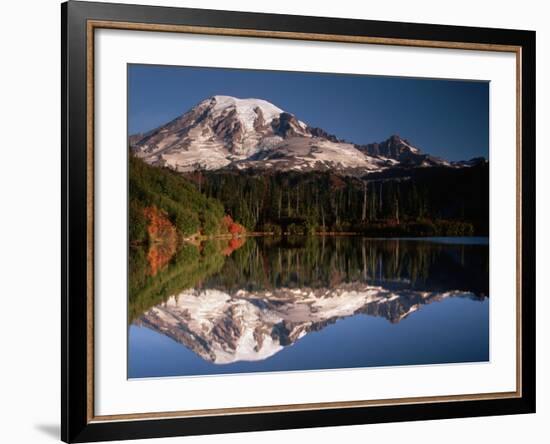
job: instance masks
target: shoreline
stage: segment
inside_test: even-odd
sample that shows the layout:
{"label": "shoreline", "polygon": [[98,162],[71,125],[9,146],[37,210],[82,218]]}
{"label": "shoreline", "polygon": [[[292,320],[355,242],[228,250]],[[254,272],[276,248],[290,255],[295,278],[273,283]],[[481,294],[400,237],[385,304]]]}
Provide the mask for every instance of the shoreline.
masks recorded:
{"label": "shoreline", "polygon": [[182,238],[183,242],[194,243],[198,243],[210,240],[225,240],[259,237],[361,237],[370,239],[385,240],[399,239],[404,240],[429,239],[454,239],[458,238],[469,239],[488,239],[490,235],[464,236],[427,236],[423,235],[389,236],[370,235],[358,232],[318,232],[311,234],[297,234],[285,233],[277,234],[273,232],[251,232],[238,235],[227,234],[215,235],[198,235]]}

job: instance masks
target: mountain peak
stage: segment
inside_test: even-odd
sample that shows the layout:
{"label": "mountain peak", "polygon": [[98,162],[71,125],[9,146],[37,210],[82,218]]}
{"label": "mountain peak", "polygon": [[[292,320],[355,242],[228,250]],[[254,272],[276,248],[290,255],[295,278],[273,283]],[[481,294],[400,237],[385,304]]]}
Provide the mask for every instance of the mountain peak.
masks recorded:
{"label": "mountain peak", "polygon": [[426,156],[421,153],[421,150],[411,144],[408,140],[403,138],[397,134],[393,134],[387,139],[381,142],[357,146],[360,150],[371,155],[385,157],[396,160],[401,161],[405,160],[409,161],[420,156]]}
{"label": "mountain peak", "polygon": [[400,145],[405,147],[414,152],[419,152],[421,151],[417,148],[411,145],[411,143],[406,139],[397,134],[393,134],[385,141],[391,143],[392,143],[396,145]]}
{"label": "mountain peak", "polygon": [[394,143],[404,143],[409,144],[409,142],[398,134],[392,134],[386,141]]}
{"label": "mountain peak", "polygon": [[241,98],[225,95],[213,95],[199,103],[181,116],[162,126],[145,134],[130,136],[129,141],[134,154],[152,165],[167,167],[180,172],[186,172],[205,169],[212,170],[224,168],[282,171],[337,171],[349,175],[363,175],[372,171],[378,171],[396,166],[406,167],[451,166],[449,162],[424,154],[407,140],[395,133],[382,142],[363,145],[356,145],[337,138],[320,128],[313,128],[301,121],[294,115],[265,100],[257,98]]}
{"label": "mountain peak", "polygon": [[284,112],[284,111],[266,100],[254,98],[247,98],[243,99],[231,96],[219,95],[215,95],[203,102],[209,102],[215,115],[216,114],[222,113],[227,110],[235,110],[238,116],[246,123],[253,123],[260,110],[264,121],[269,122]]}

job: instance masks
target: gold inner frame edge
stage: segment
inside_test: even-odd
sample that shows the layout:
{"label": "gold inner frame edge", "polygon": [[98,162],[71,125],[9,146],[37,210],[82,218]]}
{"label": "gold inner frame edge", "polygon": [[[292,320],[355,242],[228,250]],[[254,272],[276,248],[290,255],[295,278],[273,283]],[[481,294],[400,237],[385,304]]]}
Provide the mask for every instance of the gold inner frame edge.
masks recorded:
{"label": "gold inner frame edge", "polygon": [[[215,27],[138,23],[118,21],[87,20],[87,30],[86,57],[87,63],[87,126],[86,130],[87,138],[86,154],[87,160],[87,357],[87,423],[170,418],[184,418],[206,416],[219,416],[334,409],[339,408],[353,408],[398,405],[518,398],[522,396],[522,336],[522,323],[521,258],[522,254],[521,231],[522,216],[521,212],[522,192],[521,188],[522,116],[521,100],[522,96],[522,50],[521,46],[478,43],[441,41],[308,33]],[[374,400],[348,401],[246,407],[240,407],[160,412],[150,412],[96,416],[94,412],[94,352],[94,151],[94,30],[100,28],[137,31],[167,32],[240,37],[270,38],[345,43],[351,43],[430,48],[454,49],[514,53],[516,57],[516,314],[516,391],[442,396],[429,396]]]}

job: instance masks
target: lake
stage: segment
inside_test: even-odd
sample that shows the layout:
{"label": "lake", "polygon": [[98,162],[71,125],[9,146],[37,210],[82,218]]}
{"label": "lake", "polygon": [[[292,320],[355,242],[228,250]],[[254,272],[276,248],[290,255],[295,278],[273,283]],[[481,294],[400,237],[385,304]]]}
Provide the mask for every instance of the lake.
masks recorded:
{"label": "lake", "polygon": [[488,238],[371,239],[358,236],[322,236],[270,237],[266,236],[204,242],[198,245],[185,244],[177,253],[171,252],[151,272],[151,258],[159,261],[160,252],[130,250],[129,295],[128,378],[333,369],[384,366],[481,362],[489,360],[489,255]]}

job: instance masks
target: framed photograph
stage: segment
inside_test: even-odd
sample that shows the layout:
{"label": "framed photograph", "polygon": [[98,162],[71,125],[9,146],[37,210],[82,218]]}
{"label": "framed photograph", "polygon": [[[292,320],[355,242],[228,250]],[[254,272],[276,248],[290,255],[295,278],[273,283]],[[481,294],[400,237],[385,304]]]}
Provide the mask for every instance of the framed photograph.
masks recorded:
{"label": "framed photograph", "polygon": [[62,252],[62,440],[81,442],[535,412],[535,32],[524,31],[68,1],[62,5]]}

